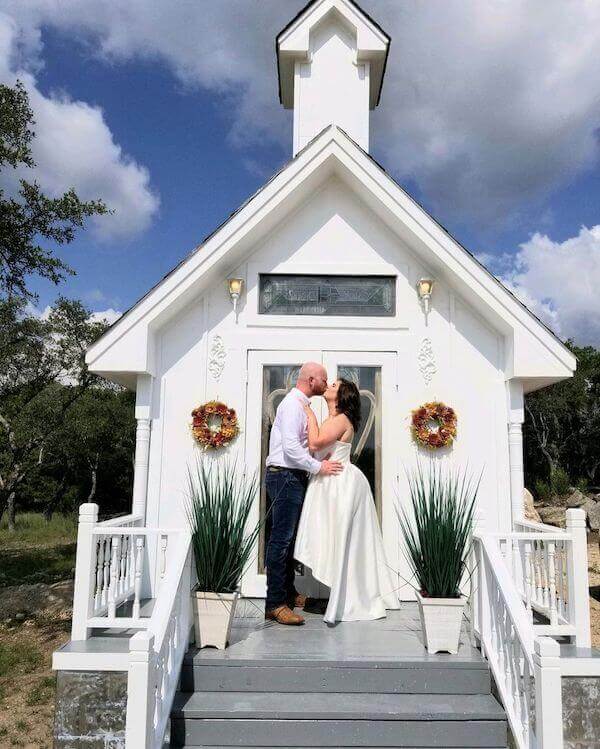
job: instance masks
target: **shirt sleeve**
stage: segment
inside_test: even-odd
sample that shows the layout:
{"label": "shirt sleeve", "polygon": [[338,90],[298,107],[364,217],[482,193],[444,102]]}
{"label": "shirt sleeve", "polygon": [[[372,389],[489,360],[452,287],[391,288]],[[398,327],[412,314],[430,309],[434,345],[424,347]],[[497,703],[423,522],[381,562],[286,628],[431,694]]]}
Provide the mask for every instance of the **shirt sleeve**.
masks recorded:
{"label": "shirt sleeve", "polygon": [[302,410],[295,405],[290,403],[287,408],[282,409],[280,416],[281,420],[282,450],[287,460],[299,469],[305,470],[312,474],[318,473],[321,468],[321,462],[312,457],[308,449],[302,442],[302,438],[303,432],[306,428],[306,417]]}

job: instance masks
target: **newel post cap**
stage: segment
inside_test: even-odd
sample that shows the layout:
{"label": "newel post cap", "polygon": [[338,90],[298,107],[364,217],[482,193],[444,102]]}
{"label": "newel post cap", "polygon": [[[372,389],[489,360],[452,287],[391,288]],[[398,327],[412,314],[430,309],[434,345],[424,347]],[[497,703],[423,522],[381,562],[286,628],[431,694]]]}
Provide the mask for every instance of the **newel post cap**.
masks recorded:
{"label": "newel post cap", "polygon": [[567,527],[571,527],[586,528],[586,511],[580,508],[566,509],[566,523]]}
{"label": "newel post cap", "polygon": [[84,522],[97,521],[99,509],[98,505],[94,503],[85,503],[80,505],[79,510],[79,522]]}

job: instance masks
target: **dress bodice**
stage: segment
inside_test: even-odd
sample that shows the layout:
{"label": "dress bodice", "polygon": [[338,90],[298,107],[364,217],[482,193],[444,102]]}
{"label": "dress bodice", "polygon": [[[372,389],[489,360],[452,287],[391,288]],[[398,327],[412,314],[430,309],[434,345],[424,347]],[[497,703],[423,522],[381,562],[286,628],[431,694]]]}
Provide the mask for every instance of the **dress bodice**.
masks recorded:
{"label": "dress bodice", "polygon": [[337,461],[344,464],[350,462],[352,443],[343,442],[339,440],[321,449],[316,455],[317,459],[322,460],[327,456],[330,455],[329,459],[333,461]]}

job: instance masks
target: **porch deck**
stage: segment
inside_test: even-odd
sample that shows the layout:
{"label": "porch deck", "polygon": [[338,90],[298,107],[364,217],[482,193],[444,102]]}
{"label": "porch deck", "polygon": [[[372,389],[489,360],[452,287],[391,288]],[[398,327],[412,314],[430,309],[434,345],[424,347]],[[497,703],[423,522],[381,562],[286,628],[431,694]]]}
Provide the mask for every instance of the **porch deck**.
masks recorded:
{"label": "porch deck", "polygon": [[242,662],[246,665],[262,663],[268,660],[313,661],[326,665],[331,662],[363,665],[386,662],[399,663],[409,661],[430,662],[439,665],[446,663],[458,668],[462,664],[472,667],[479,663],[487,667],[479,651],[471,646],[466,620],[464,618],[458,656],[441,653],[429,655],[425,648],[417,604],[412,602],[404,602],[398,611],[389,611],[386,619],[364,622],[341,622],[333,626],[325,623],[321,615],[304,613],[306,624],[299,627],[284,626],[259,618],[235,618],[228,647],[225,651],[191,648],[187,657],[214,662]]}

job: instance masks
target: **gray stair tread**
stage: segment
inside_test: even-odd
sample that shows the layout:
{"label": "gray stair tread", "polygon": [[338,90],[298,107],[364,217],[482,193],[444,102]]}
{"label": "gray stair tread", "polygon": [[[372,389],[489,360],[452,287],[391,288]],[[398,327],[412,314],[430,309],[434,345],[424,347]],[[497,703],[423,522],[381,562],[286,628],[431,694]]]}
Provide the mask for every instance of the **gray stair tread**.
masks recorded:
{"label": "gray stair tread", "polygon": [[225,651],[192,648],[185,654],[184,667],[189,665],[200,666],[262,667],[266,666],[273,667],[279,666],[284,667],[320,668],[324,667],[364,669],[368,668],[387,669],[420,669],[435,668],[488,670],[488,665],[478,652],[458,655],[442,654],[429,655],[422,650],[412,656],[403,655],[387,659],[371,659],[359,656],[352,660],[346,658],[342,660],[329,657],[325,654],[319,656],[284,654],[261,654],[259,658],[250,651],[247,655],[232,655]]}
{"label": "gray stair tread", "polygon": [[189,719],[314,720],[336,720],[451,721],[504,720],[506,716],[500,705],[493,696],[480,694],[472,695],[405,694],[299,693],[292,696],[286,693],[218,692],[178,693],[173,708],[172,717]]}

